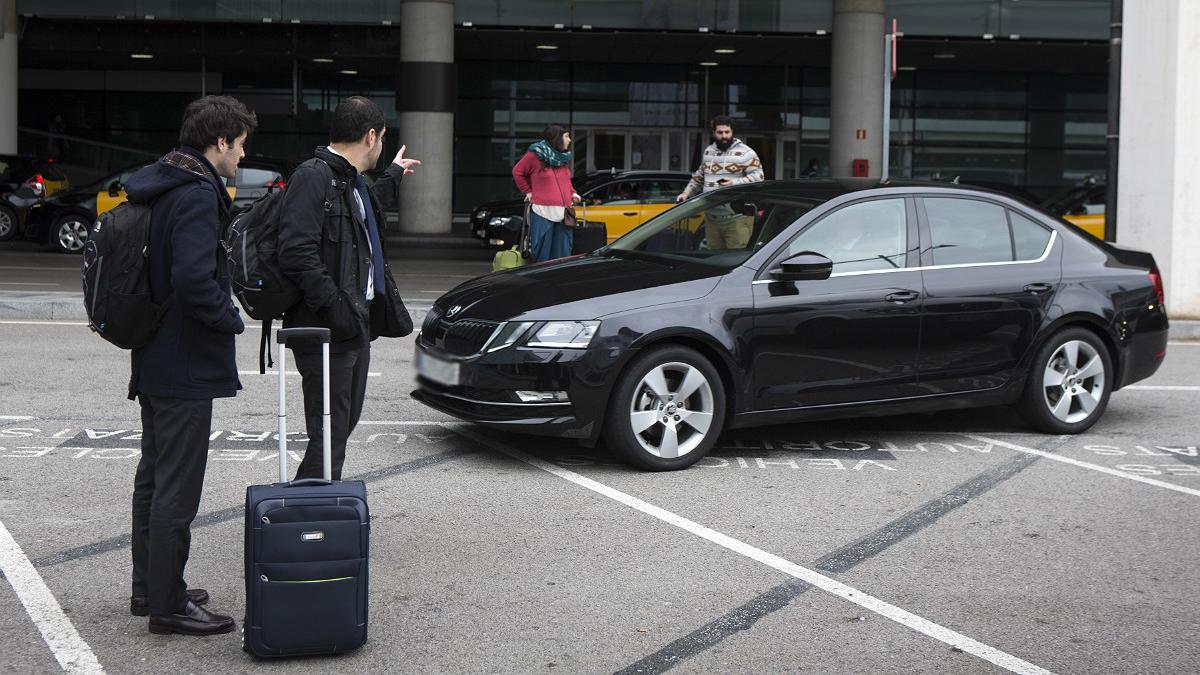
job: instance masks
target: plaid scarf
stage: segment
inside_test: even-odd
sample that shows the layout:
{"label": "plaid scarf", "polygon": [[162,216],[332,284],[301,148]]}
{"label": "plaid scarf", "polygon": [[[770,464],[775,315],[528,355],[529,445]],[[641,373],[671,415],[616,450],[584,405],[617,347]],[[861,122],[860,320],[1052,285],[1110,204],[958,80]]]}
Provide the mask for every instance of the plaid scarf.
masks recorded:
{"label": "plaid scarf", "polygon": [[571,151],[560,151],[554,148],[545,140],[541,140],[529,146],[529,152],[533,153],[545,164],[551,167],[557,167],[567,165],[571,162],[572,155]]}

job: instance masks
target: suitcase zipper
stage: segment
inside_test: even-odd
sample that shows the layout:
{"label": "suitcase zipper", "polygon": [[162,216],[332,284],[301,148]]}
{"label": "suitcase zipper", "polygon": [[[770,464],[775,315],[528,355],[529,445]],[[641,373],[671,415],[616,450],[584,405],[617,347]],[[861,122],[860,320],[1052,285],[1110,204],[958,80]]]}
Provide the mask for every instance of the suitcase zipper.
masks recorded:
{"label": "suitcase zipper", "polygon": [[355,579],[351,576],[337,578],[310,580],[290,580],[272,581],[265,575],[260,575],[261,580],[266,583],[289,584],[304,584],[321,583],[334,582]]}

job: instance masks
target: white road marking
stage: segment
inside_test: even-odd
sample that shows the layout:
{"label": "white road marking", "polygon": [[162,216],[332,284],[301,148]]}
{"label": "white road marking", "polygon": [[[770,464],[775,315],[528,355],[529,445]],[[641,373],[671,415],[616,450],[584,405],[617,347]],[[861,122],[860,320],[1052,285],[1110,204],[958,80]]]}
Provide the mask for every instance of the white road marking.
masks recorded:
{"label": "white road marking", "polygon": [[357,425],[361,426],[365,425],[378,426],[449,426],[452,422],[440,421],[359,421]]}
{"label": "white road marking", "polygon": [[87,326],[87,322],[70,322],[62,321],[40,320],[0,320],[0,324],[17,325],[48,325],[71,326]]}
{"label": "white road marking", "polygon": [[[239,370],[238,375],[263,375],[257,370]],[[265,375],[272,376],[270,375],[278,376],[278,370],[268,369]],[[367,375],[370,377],[378,377],[382,376],[380,372],[369,371]],[[287,372],[287,376],[298,376],[301,374],[297,371],[289,370]]]}
{"label": "white road marking", "polygon": [[66,271],[79,272],[81,267],[49,267],[27,266],[0,266],[0,270],[42,271]]}
{"label": "white road marking", "polygon": [[960,434],[966,437],[982,442],[989,443],[1021,452],[1040,456],[1052,460],[1126,479],[1143,483],[1193,496],[1200,497],[1200,490],[1174,484],[1079,460],[983,436],[971,434]]}
{"label": "white road marking", "polygon": [[0,415],[0,420],[19,421],[26,421],[36,419],[34,416],[12,415]]}
{"label": "white road marking", "polygon": [[39,282],[0,282],[0,285],[30,286],[61,286],[61,283]]}
{"label": "white road marking", "polygon": [[1046,674],[1050,671],[942,626],[874,597],[846,584],[753,546],[579,474],[536,458],[469,430],[456,426],[448,426],[452,431],[615,501],[805,582],[813,586],[962,651],[971,654],[1012,672]]}
{"label": "white road marking", "polygon": [[103,668],[89,646],[82,638],[32,564],[5,526],[0,521],[0,569],[9,581],[28,614],[63,670],[69,673],[105,673]]}
{"label": "white road marking", "polygon": [[1169,341],[1168,344],[1170,346],[1200,346],[1200,341]]}
{"label": "white road marking", "polygon": [[1132,385],[1121,388],[1124,390],[1152,390],[1175,391],[1200,391],[1200,386],[1186,386],[1164,385]]}

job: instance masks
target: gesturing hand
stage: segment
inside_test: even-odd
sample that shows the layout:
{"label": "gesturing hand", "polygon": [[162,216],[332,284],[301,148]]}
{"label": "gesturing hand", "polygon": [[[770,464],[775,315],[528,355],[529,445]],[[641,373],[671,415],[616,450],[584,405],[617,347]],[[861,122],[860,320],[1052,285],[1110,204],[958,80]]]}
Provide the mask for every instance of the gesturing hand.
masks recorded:
{"label": "gesturing hand", "polygon": [[406,150],[406,145],[402,145],[392,162],[394,164],[398,165],[403,168],[403,174],[405,175],[414,173],[412,167],[419,166],[423,163],[419,160],[411,158],[404,158],[404,154]]}

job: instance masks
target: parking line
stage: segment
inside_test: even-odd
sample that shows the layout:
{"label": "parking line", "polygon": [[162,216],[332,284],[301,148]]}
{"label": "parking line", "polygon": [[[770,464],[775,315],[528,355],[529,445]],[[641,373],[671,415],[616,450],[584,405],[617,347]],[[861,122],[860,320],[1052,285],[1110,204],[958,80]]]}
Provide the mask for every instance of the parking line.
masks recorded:
{"label": "parking line", "polygon": [[59,664],[67,673],[105,673],[90,647],[82,638],[36,570],[5,526],[0,521],[0,569],[9,582]]}
{"label": "parking line", "polygon": [[964,652],[985,660],[1012,672],[1046,674],[1047,670],[874,597],[846,584],[702,525],[599,482],[532,456],[470,430],[457,426],[447,426],[452,430],[469,439],[639,511],[809,584]]}
{"label": "parking line", "polygon": [[71,326],[87,326],[87,322],[74,322],[45,320],[0,320],[0,324],[13,325],[48,325]]}
{"label": "parking line", "polygon": [[9,421],[27,421],[35,419],[35,416],[19,415],[0,415],[0,420]]}
{"label": "parking line", "polygon": [[[257,375],[278,376],[278,370],[268,369],[266,373],[261,373],[257,370],[239,370],[238,375]],[[382,372],[369,371],[367,374],[368,377],[380,377]],[[288,376],[301,376],[298,371],[289,370],[287,372]]]}
{"label": "parking line", "polygon": [[1200,391],[1200,386],[1186,386],[1164,385],[1132,385],[1121,388],[1124,390],[1149,390],[1172,391]]}
{"label": "parking line", "polygon": [[1040,456],[1056,461],[1114,476],[1143,483],[1193,496],[1200,497],[1200,490],[1190,488],[1170,483],[1075,459],[979,435],[969,434],[959,434],[965,437],[985,443],[989,443],[1017,451]]}

